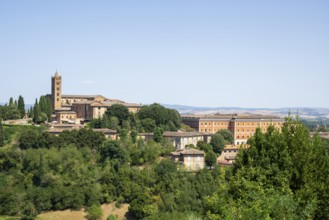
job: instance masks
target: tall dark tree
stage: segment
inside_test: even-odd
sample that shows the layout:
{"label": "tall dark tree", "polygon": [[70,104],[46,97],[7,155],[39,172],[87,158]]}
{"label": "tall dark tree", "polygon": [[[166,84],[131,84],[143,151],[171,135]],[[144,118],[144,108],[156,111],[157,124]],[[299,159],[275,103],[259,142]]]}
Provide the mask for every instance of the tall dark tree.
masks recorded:
{"label": "tall dark tree", "polygon": [[25,115],[25,107],[24,98],[20,95],[18,99],[18,105],[17,107],[21,115],[21,117],[22,119]]}
{"label": "tall dark tree", "polygon": [[33,110],[33,119],[34,123],[38,123],[42,122],[41,111],[39,104],[37,99],[36,99]]}
{"label": "tall dark tree", "polygon": [[12,97],[10,97],[9,102],[9,106],[12,107],[14,106],[14,101]]}
{"label": "tall dark tree", "polygon": [[0,118],[0,147],[4,146],[4,131],[2,123],[2,118]]}
{"label": "tall dark tree", "polygon": [[47,108],[47,102],[45,96],[41,96],[39,100],[39,103],[41,112],[46,113],[47,113],[48,109]]}
{"label": "tall dark tree", "polygon": [[52,117],[52,114],[53,112],[51,99],[48,97],[47,98],[47,109],[46,113],[48,118],[48,121],[51,121]]}
{"label": "tall dark tree", "polygon": [[29,118],[33,118],[34,116],[34,114],[33,107],[31,106],[28,112],[28,114]]}

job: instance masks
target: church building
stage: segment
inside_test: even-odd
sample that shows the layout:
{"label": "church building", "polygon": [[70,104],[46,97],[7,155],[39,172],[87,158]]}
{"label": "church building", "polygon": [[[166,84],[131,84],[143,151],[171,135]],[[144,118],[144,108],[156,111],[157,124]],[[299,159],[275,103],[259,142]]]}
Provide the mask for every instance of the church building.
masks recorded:
{"label": "church building", "polygon": [[127,103],[123,101],[116,99],[110,99],[105,97],[101,95],[68,95],[62,94],[62,76],[59,75],[57,71],[51,78],[51,95],[47,95],[51,100],[53,109],[55,114],[54,121],[57,121],[59,123],[79,123],[83,121],[89,121],[94,118],[98,118],[103,116],[109,107],[114,104],[120,104],[126,106],[130,112],[138,112],[141,106],[140,104],[131,103]]}

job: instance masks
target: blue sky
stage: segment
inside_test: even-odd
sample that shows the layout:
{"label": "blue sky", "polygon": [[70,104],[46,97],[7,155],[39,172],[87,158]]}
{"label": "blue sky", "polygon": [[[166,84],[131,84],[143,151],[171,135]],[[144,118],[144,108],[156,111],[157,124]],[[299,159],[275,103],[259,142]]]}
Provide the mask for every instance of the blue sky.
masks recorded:
{"label": "blue sky", "polygon": [[0,102],[6,102],[10,96],[17,97],[22,94],[26,103],[33,103],[35,98],[50,92],[50,77],[57,69],[63,78],[63,93],[68,94],[101,94],[110,98],[116,98],[131,102],[147,104],[153,102],[199,106],[276,107],[329,107],[329,103],[327,99],[329,78],[329,1],[276,0],[272,1],[219,1],[170,0],[156,1],[137,0],[129,1],[122,0],[94,1],[22,1],[0,1]]}

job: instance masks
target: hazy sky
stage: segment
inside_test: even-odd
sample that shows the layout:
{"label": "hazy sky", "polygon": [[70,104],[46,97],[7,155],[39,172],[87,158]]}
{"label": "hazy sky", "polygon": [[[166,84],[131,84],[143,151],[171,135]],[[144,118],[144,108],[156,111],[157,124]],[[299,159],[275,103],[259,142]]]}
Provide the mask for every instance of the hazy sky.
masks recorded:
{"label": "hazy sky", "polygon": [[6,102],[10,96],[17,97],[22,93],[26,103],[33,103],[35,98],[50,92],[50,79],[57,69],[63,78],[63,93],[68,94],[101,94],[110,98],[116,98],[131,102],[147,104],[153,102],[199,106],[278,107],[329,107],[328,93],[329,89],[329,1],[276,0],[270,1],[178,0],[136,0],[78,1],[11,0],[0,2],[0,102]]}

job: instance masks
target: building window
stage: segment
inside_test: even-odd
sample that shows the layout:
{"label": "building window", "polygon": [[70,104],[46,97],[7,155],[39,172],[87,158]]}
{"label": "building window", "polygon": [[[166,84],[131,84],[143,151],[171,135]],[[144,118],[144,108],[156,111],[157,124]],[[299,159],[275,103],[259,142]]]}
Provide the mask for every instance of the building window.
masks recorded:
{"label": "building window", "polygon": [[59,96],[59,93],[57,93],[57,96]]}
{"label": "building window", "polygon": [[59,101],[59,98],[57,98],[57,101]]}

